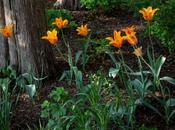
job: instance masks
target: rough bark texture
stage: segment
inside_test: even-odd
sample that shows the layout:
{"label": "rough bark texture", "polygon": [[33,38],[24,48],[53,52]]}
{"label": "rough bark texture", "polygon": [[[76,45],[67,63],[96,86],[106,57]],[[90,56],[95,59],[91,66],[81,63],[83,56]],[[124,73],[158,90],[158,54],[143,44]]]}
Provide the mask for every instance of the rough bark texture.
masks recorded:
{"label": "rough bark texture", "polygon": [[[14,35],[13,37],[8,39],[9,57],[10,61],[10,65],[12,65],[16,67],[18,71],[22,73],[30,71],[32,71],[37,74],[41,74],[42,72],[46,75],[48,75],[53,74],[55,70],[53,53],[50,45],[46,43],[45,43],[40,39],[42,35],[46,33],[46,22],[44,13],[45,9],[43,3],[45,2],[42,0],[0,0],[2,2],[3,1],[4,12],[5,16],[5,21],[6,25],[13,23],[15,25],[14,28]],[[3,9],[0,13],[1,14],[2,13],[3,15]]]}
{"label": "rough bark texture", "polygon": [[[6,61],[7,57],[5,56],[7,56],[6,51],[7,53],[6,49],[7,45],[6,47],[7,42],[5,38],[1,35],[0,36],[0,50],[1,48],[0,53],[0,66],[5,66],[7,64]],[[2,0],[0,0],[0,29],[2,26],[3,28],[5,24],[5,20],[4,11],[3,4]]]}
{"label": "rough bark texture", "polygon": [[60,3],[57,5],[60,5],[60,7],[71,10],[79,10],[80,8],[80,0],[57,0],[57,3]]}

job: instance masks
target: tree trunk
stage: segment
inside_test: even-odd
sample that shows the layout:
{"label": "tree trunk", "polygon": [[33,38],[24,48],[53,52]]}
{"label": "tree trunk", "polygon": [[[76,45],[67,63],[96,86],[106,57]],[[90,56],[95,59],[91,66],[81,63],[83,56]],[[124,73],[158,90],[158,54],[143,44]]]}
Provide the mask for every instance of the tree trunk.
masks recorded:
{"label": "tree trunk", "polygon": [[56,5],[58,5],[63,8],[71,10],[79,10],[80,8],[80,0],[57,0],[57,3],[60,3]]}
{"label": "tree trunk", "polygon": [[[8,47],[7,47],[9,51],[6,61],[6,63],[9,58],[9,61],[10,65],[14,66],[19,72],[24,73],[29,71],[33,71],[35,74],[39,74],[43,73],[46,75],[50,75],[54,73],[55,72],[55,68],[54,61],[55,61],[51,46],[49,44],[45,43],[41,40],[41,36],[46,33],[46,21],[44,13],[45,11],[44,4],[43,6],[44,1],[42,0],[0,0],[0,7],[3,3],[4,10],[4,12],[2,7],[0,11],[0,12],[1,13],[3,18],[3,12],[5,15],[5,21],[0,20],[0,25],[3,26],[4,22],[6,25],[14,23],[14,33],[13,37],[9,38],[8,39]],[[5,42],[1,36],[0,41],[0,46],[4,46]],[[3,58],[5,54],[0,54],[0,60],[3,59]]]}
{"label": "tree trunk", "polygon": [[[0,66],[5,66],[7,64],[6,61],[7,57],[5,56],[7,56],[6,51],[7,53],[7,45],[6,47],[7,43],[7,41],[1,34],[0,36],[0,49],[1,47],[0,54]],[[5,18],[4,13],[3,2],[0,0],[0,28],[3,27],[4,27],[5,23]]]}

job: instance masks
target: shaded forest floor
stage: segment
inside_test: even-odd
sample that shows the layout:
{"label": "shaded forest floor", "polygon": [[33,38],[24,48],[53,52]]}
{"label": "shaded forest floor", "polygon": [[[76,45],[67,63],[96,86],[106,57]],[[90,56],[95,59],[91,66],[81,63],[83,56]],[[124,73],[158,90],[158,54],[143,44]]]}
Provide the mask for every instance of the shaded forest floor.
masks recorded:
{"label": "shaded forest floor", "polygon": [[[38,90],[37,97],[33,103],[25,93],[20,96],[19,101],[16,107],[13,107],[12,118],[12,130],[23,130],[27,129],[27,125],[31,127],[39,126],[39,121],[44,122],[44,120],[40,118],[41,105],[44,100],[49,98],[48,96],[51,91],[56,87],[60,87],[61,86],[66,88],[71,92],[69,93],[75,94],[76,92],[75,86],[68,86],[67,82],[62,81],[58,81],[59,77],[66,68],[68,68],[67,64],[61,61],[59,55],[56,55],[58,64],[58,75],[57,79],[54,79],[49,81],[45,81],[41,88]],[[115,16],[108,16],[101,14],[96,14],[84,11],[76,11],[72,13],[74,19],[79,25],[83,23],[87,23],[91,29],[92,33],[92,37],[96,39],[105,38],[112,35],[114,30],[119,30],[122,28],[130,26],[135,24],[139,41],[139,46],[142,46],[145,54],[147,44],[149,44],[148,37],[144,36],[143,33],[144,28],[142,19],[134,18],[133,16],[122,11],[118,11],[114,12]],[[136,120],[139,125],[145,124],[146,126],[159,128],[157,130],[166,130],[164,121],[158,116],[144,107],[140,107],[137,111],[136,116]],[[154,43],[156,55],[164,55],[167,59],[165,64],[161,73],[163,75],[167,75],[171,77],[175,78],[175,53],[170,55],[167,49],[162,46],[158,40],[154,39]],[[109,57],[104,54],[95,54],[90,60],[87,66],[85,74],[94,73],[101,68],[103,68],[104,72],[107,72],[112,65]],[[137,65],[134,57],[135,57],[132,53],[132,48],[128,47],[126,44],[122,49],[124,50],[124,57],[127,63],[133,68],[137,68]],[[78,50],[80,43],[74,42],[75,38],[78,38],[76,31],[71,31],[71,33],[68,33],[66,37],[69,41],[74,51]],[[170,88],[171,96],[175,96],[175,87],[168,84],[164,84]],[[172,123],[168,129],[169,130],[175,130],[175,123]],[[90,53],[94,53],[93,48],[89,47],[91,48]],[[86,77],[84,78],[85,82],[86,82]]]}

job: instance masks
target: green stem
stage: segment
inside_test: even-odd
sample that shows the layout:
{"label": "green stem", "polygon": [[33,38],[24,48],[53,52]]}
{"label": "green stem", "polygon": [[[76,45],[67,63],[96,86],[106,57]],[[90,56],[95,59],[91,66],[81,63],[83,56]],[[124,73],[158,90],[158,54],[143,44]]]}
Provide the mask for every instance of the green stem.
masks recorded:
{"label": "green stem", "polygon": [[90,34],[86,40],[85,44],[83,44],[83,70],[85,70],[85,66],[87,59],[86,58],[88,57],[87,52],[89,45],[89,43],[91,39],[90,38]]}
{"label": "green stem", "polygon": [[119,49],[119,51],[121,58],[121,63],[123,64],[124,70],[129,80],[130,80],[130,77],[125,66],[125,63],[122,51]]}
{"label": "green stem", "polygon": [[56,44],[56,48],[60,55],[62,59],[66,62],[68,62],[61,51],[57,45]]}
{"label": "green stem", "polygon": [[152,23],[148,22],[149,35],[149,39],[151,44],[152,51],[153,61],[155,61],[154,48],[151,36],[151,28],[150,24]]}
{"label": "green stem", "polygon": [[[141,61],[141,58],[143,57],[137,57],[138,59],[138,63],[141,74],[141,79],[143,84],[144,81],[143,68]],[[137,46],[133,46],[134,51],[136,48],[139,48]]]}
{"label": "green stem", "polygon": [[67,43],[62,29],[59,30],[61,30],[61,34],[63,39],[63,41],[67,48],[68,48],[68,43]]}
{"label": "green stem", "polygon": [[[124,79],[123,80],[125,81],[123,81],[127,90],[130,97],[130,99],[131,97],[133,101],[134,95],[133,97],[133,92],[131,84],[128,84],[126,79],[125,79],[123,71],[122,72],[122,76]],[[121,56],[121,61],[122,59],[121,63],[124,65],[122,65],[124,68],[124,70],[129,80],[130,83],[131,80],[126,68],[124,59],[122,51],[119,49],[119,52]]]}
{"label": "green stem", "polygon": [[73,65],[72,54],[69,43],[67,43],[67,42],[64,35],[63,30],[61,28],[61,32],[64,44],[65,44],[68,50],[68,62],[71,69],[72,69]]}

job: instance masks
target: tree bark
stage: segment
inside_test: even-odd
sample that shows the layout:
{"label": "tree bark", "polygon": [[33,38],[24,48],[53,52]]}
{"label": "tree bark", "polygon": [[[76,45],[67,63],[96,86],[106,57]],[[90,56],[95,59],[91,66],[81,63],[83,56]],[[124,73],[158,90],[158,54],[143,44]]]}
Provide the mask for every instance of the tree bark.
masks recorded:
{"label": "tree bark", "polygon": [[57,3],[60,3],[57,5],[60,5],[60,7],[71,10],[79,10],[80,8],[80,0],[57,0]]}
{"label": "tree bark", "polygon": [[[55,65],[54,63],[55,59],[52,50],[51,46],[47,43],[45,43],[41,40],[41,36],[46,33],[46,21],[45,14],[44,1],[42,0],[0,0],[1,1],[3,1],[4,12],[5,16],[5,21],[6,25],[10,24],[14,24],[14,33],[13,37],[9,38],[8,41],[9,54],[8,56],[10,61],[10,65],[14,66],[20,73],[24,73],[30,71],[34,72],[35,74],[39,74],[43,73],[46,75],[50,75],[54,73],[55,71]],[[1,11],[0,14],[2,13],[3,15],[3,11]]]}
{"label": "tree bark", "polygon": [[[6,57],[7,59],[6,55],[7,57],[6,51],[7,53],[7,41],[1,34],[0,36],[0,46],[1,50],[0,51],[0,66],[4,66],[8,63],[6,63]],[[5,24],[5,20],[4,11],[3,4],[2,0],[0,0],[0,29],[2,26],[3,28]]]}

